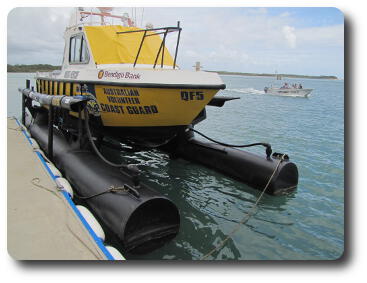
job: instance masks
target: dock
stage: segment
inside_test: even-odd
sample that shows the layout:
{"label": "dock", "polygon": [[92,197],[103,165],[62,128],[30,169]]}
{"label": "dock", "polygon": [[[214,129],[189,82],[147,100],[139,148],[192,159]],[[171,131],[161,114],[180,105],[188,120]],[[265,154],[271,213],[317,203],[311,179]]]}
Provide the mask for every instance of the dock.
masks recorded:
{"label": "dock", "polygon": [[8,118],[7,123],[7,247],[9,255],[16,260],[104,260],[108,258],[98,243],[77,214],[62,192],[58,190],[55,182],[32,147],[27,136],[22,130],[16,119]]}

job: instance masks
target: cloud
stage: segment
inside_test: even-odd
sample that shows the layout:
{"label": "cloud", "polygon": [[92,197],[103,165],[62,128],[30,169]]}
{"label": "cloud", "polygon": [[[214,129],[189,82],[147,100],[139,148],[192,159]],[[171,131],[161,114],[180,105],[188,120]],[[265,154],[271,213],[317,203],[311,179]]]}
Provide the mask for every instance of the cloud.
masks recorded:
{"label": "cloud", "polygon": [[[264,8],[206,8],[144,8],[144,19],[141,18],[142,10],[137,11],[137,22],[143,26],[148,22],[154,23],[154,27],[173,26],[180,20],[182,29],[177,61],[180,68],[191,69],[195,62],[199,60],[206,70],[221,70],[251,72],[273,72],[276,68],[279,72],[317,74],[322,71],[333,75],[336,71],[341,77],[343,70],[343,60],[344,28],[343,24],[328,26],[315,26],[309,27],[296,25],[303,19],[284,9],[278,14],[273,10]],[[71,8],[16,8],[9,13],[8,20],[8,62],[12,64],[31,63],[41,63],[61,64],[64,41],[62,36],[69,19]],[[167,36],[167,45],[173,55],[177,40],[177,33],[172,33]],[[127,12],[131,13],[131,8],[119,8],[116,12],[120,14]]]}
{"label": "cloud", "polygon": [[336,47],[344,47],[344,25],[340,24],[340,25],[327,26],[321,27],[314,27],[301,29],[296,31],[298,41],[301,44],[314,47],[321,46],[325,48]]}
{"label": "cloud", "polygon": [[295,32],[295,28],[290,26],[283,26],[283,27],[282,31],[285,38],[287,42],[289,47],[291,48],[295,48],[296,47],[296,43],[297,39]]}
{"label": "cloud", "polygon": [[63,34],[70,15],[71,8],[16,8],[11,10],[8,16],[8,35],[7,39],[8,59],[8,63],[13,64],[25,64],[40,63],[61,64],[62,60],[64,44]]}

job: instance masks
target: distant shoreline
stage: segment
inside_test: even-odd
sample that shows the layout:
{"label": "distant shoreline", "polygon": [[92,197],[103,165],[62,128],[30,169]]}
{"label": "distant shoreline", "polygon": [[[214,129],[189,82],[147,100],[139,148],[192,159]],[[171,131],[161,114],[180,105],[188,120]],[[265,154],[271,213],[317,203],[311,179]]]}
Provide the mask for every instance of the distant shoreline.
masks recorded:
{"label": "distant shoreline", "polygon": [[61,70],[61,66],[55,66],[47,64],[43,64],[23,65],[12,65],[8,64],[7,67],[7,72],[10,73],[26,73],[45,72],[50,72],[56,70]]}
{"label": "distant shoreline", "polygon": [[[252,77],[256,76],[265,77],[274,77],[277,75],[276,74],[262,73],[246,73],[238,72],[218,71],[214,71],[204,70],[208,72],[213,72],[217,73],[221,75],[231,75],[248,76]],[[339,79],[335,76],[329,76],[324,75],[316,76],[305,75],[287,74],[277,74],[278,76],[282,77],[291,78],[318,79],[324,79],[337,80]]]}
{"label": "distant shoreline", "polygon": [[[55,66],[47,64],[20,65],[13,65],[7,64],[7,72],[12,73],[27,73],[44,72],[48,72],[56,70],[61,70],[61,66]],[[238,72],[218,71],[214,71],[204,70],[208,72],[213,72],[217,73],[221,75],[234,75],[247,76],[254,77],[252,76],[269,77],[275,77],[275,74],[261,73],[246,73]],[[336,80],[339,79],[335,76],[328,76],[324,75],[316,76],[303,75],[289,74],[278,74],[279,76],[289,78],[295,78],[318,79],[325,79]]]}

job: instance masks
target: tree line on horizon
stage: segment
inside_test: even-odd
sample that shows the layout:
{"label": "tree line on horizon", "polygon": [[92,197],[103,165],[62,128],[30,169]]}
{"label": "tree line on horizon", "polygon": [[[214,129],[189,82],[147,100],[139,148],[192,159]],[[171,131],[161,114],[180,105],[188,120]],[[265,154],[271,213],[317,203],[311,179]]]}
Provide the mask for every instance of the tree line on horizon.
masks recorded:
{"label": "tree line on horizon", "polygon": [[48,64],[43,64],[19,65],[13,65],[7,64],[7,72],[38,72],[36,71],[43,72],[47,72],[55,70],[61,70],[61,66],[56,66]]}
{"label": "tree line on horizon", "polygon": [[[25,64],[19,65],[13,65],[7,64],[7,72],[35,72],[39,71],[40,72],[49,72],[55,70],[61,70],[61,66],[56,66],[48,64],[37,64],[23,65]],[[217,71],[213,71],[205,70],[208,72],[215,72],[219,74],[230,75],[254,76],[272,77],[276,75],[273,74],[261,73],[247,73],[239,72]],[[329,75],[311,76],[307,75],[285,74],[277,74],[283,77],[292,78],[300,78],[323,79],[339,79],[335,76]]]}
{"label": "tree line on horizon", "polygon": [[[292,78],[300,78],[319,79],[338,79],[336,76],[332,75],[321,75],[317,76],[313,75],[307,75],[287,74],[277,74],[279,76],[283,77]],[[270,77],[274,77],[277,75],[275,74],[265,73],[248,73],[238,72],[218,71],[213,71],[205,70],[208,72],[215,72],[219,74],[228,75],[232,75],[251,76],[257,76]]]}

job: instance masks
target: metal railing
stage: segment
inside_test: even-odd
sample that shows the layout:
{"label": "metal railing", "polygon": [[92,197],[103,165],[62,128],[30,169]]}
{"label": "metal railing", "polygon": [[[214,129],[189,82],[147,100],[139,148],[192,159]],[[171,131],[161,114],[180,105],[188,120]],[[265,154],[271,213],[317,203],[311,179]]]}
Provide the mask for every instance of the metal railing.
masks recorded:
{"label": "metal railing", "polygon": [[[165,43],[168,32],[169,33],[178,31],[178,34],[176,46],[174,59],[173,68],[174,70],[176,67],[176,62],[181,31],[183,29],[180,27],[180,23],[178,20],[177,25],[177,27],[166,27],[158,28],[144,29],[129,31],[120,32],[116,32],[116,34],[126,34],[131,33],[144,32],[142,39],[140,43],[138,51],[134,61],[134,65],[133,66],[135,67],[139,57],[145,38],[151,36],[156,36],[162,34],[164,34],[162,42],[157,53],[153,67],[154,68],[156,67],[160,54],[161,56],[161,68],[163,68],[164,56]],[[161,32],[154,33],[150,34],[146,34],[151,31],[163,31]]]}

